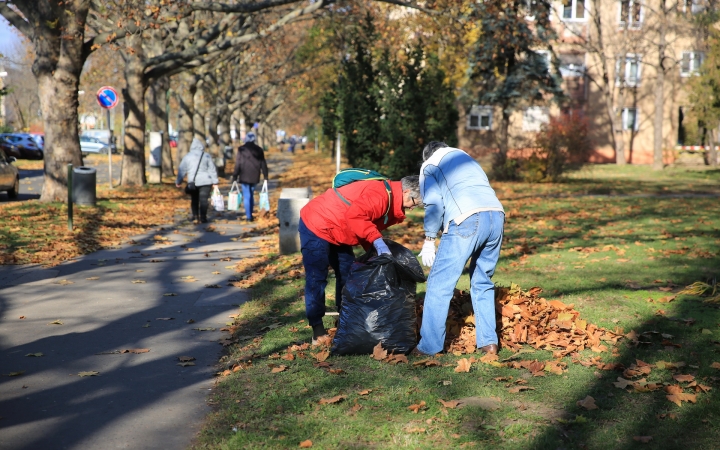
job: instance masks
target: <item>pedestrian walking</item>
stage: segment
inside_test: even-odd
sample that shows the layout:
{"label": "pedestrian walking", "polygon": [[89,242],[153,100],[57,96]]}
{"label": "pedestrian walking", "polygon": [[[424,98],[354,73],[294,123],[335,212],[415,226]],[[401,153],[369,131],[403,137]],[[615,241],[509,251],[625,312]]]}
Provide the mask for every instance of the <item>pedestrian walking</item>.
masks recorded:
{"label": "pedestrian walking", "polygon": [[297,143],[297,140],[295,135],[292,135],[289,140],[288,142],[289,142],[288,150],[289,152],[294,154],[295,147]]}
{"label": "pedestrian walking", "polygon": [[[484,353],[498,353],[498,342],[496,330],[493,275],[499,258],[505,217],[503,208],[480,165],[464,151],[450,147],[441,142],[430,142],[423,150],[423,162],[420,172],[420,189],[425,209],[424,227],[425,241],[419,256],[425,266],[431,266],[424,303],[420,339],[414,354],[431,355],[441,352],[444,347],[447,314],[454,290],[466,264],[469,259],[470,291],[475,318],[476,345]],[[436,255],[435,238],[440,230],[443,235]]]}
{"label": "pedestrian walking", "polygon": [[179,167],[176,182],[176,187],[180,188],[183,178],[187,177],[187,184],[185,190],[191,197],[191,209],[193,222],[208,223],[207,219],[208,201],[212,188],[216,188],[219,182],[215,165],[211,155],[205,152],[205,147],[201,140],[194,138],[191,144],[190,151],[182,160]]}
{"label": "pedestrian walking", "polygon": [[241,186],[245,211],[245,219],[249,222],[253,222],[254,196],[255,186],[259,183],[261,172],[264,180],[268,180],[268,168],[263,149],[255,143],[256,139],[255,133],[249,132],[246,136],[243,144],[238,150],[236,157],[235,166],[233,174],[233,180],[238,182]]}
{"label": "pedestrian walking", "polygon": [[387,181],[375,180],[357,181],[335,189],[329,189],[321,195],[313,199],[300,210],[299,230],[303,263],[305,270],[305,302],[308,321],[313,330],[313,345],[317,344],[319,338],[328,335],[322,321],[325,314],[325,292],[330,266],[334,271],[336,280],[335,301],[339,312],[341,304],[341,294],[355,258],[352,247],[361,244],[366,251],[374,246],[378,254],[391,254],[379,231],[404,221],[406,207],[411,209],[420,204],[420,195],[417,176],[408,176],[399,181]]}

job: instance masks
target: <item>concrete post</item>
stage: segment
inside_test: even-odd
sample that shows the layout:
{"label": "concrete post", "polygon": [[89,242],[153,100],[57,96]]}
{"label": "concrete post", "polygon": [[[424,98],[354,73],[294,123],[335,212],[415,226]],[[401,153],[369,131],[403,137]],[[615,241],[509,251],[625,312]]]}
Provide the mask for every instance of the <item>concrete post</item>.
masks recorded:
{"label": "concrete post", "polygon": [[278,203],[277,215],[279,222],[279,250],[280,254],[287,254],[299,252],[301,249],[300,239],[298,229],[300,217],[300,211],[310,200],[312,193],[310,186],[305,188],[284,188],[281,193]]}
{"label": "concrete post", "polygon": [[150,152],[149,165],[149,171],[148,184],[160,184],[162,181],[162,156],[163,134],[162,132],[149,132],[149,139]]}

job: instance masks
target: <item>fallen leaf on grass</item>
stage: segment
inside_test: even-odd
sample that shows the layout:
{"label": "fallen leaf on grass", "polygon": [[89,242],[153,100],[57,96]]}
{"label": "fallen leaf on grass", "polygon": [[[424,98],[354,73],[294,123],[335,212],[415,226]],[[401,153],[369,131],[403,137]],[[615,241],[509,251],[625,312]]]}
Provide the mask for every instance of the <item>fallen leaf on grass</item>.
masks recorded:
{"label": "fallen leaf on grass", "polygon": [[50,324],[63,325],[63,322],[60,320],[56,320],[54,321],[47,324]]}
{"label": "fallen leaf on grass", "polygon": [[497,354],[487,353],[478,360],[484,363],[491,363],[495,361],[498,361],[499,358]]}
{"label": "fallen leaf on grass", "polygon": [[634,382],[623,378],[618,376],[617,380],[619,381],[613,383],[615,387],[623,389],[627,388],[629,385],[631,388],[634,384]]}
{"label": "fallen leaf on grass", "polygon": [[390,364],[395,365],[399,363],[408,363],[408,361],[407,357],[403,354],[390,354],[384,361]]}
{"label": "fallen leaf on grass", "polygon": [[460,403],[460,402],[456,400],[447,401],[441,400],[443,399],[438,399],[439,402],[445,407],[451,409],[455,409]]}
{"label": "fallen leaf on grass", "polygon": [[586,409],[587,410],[593,410],[598,409],[597,405],[595,403],[595,399],[592,397],[588,395],[583,400],[579,401],[576,402],[577,405]]}
{"label": "fallen leaf on grass", "polygon": [[191,356],[181,356],[177,358],[179,361],[184,362],[195,361],[193,360],[197,359]]}
{"label": "fallen leaf on grass", "polygon": [[306,440],[301,442],[300,441],[299,448],[311,448],[313,444],[311,440]]}
{"label": "fallen leaf on grass", "polygon": [[137,349],[125,349],[119,352],[122,353],[132,353],[136,354],[145,353],[149,352],[149,349],[146,349],[141,348]]}
{"label": "fallen leaf on grass", "polygon": [[643,443],[648,443],[654,438],[651,436],[635,436],[634,435],[633,440]]}
{"label": "fallen leaf on grass", "polygon": [[329,351],[325,350],[323,350],[313,355],[316,360],[320,362],[322,362],[326,360],[330,355]]}
{"label": "fallen leaf on grass", "polygon": [[85,372],[80,372],[79,371],[78,376],[82,377],[97,376],[99,375],[99,372],[95,371],[83,371]]}
{"label": "fallen leaf on grass", "polygon": [[680,407],[682,406],[682,401],[690,402],[692,403],[696,403],[696,394],[691,394],[679,393],[677,394],[667,395],[666,398]]}
{"label": "fallen leaf on grass", "polygon": [[343,371],[345,370],[340,369],[328,369],[329,373],[338,375],[346,372]]}
{"label": "fallen leaf on grass", "polygon": [[418,361],[417,361],[412,364],[415,367],[419,366],[432,367],[438,367],[442,365],[438,360],[430,359],[426,359]]}
{"label": "fallen leaf on grass", "polygon": [[40,357],[44,356],[44,354],[40,352],[36,353],[29,353],[24,356],[28,357]]}
{"label": "fallen leaf on grass", "polygon": [[710,366],[711,368],[720,369],[720,363],[716,362],[713,362]]}
{"label": "fallen leaf on grass", "polygon": [[346,398],[346,396],[344,395],[338,395],[328,399],[322,398],[320,399],[319,404],[324,405],[331,404],[335,404],[340,402]]}
{"label": "fallen leaf on grass", "polygon": [[410,410],[414,412],[413,413],[417,414],[420,409],[425,408],[426,404],[426,402],[424,401],[419,402],[421,403],[411,405],[406,408]]}
{"label": "fallen leaf on grass", "polygon": [[510,393],[518,393],[522,391],[529,390],[534,390],[535,388],[528,386],[514,386],[516,387],[509,388],[508,391]]}
{"label": "fallen leaf on grass", "polygon": [[471,365],[470,361],[466,358],[463,358],[457,361],[457,367],[455,367],[454,372],[458,373],[462,373],[464,372],[466,373],[470,371]]}
{"label": "fallen leaf on grass", "polygon": [[417,427],[414,427],[407,429],[407,432],[410,433],[425,433],[426,429],[426,428]]}
{"label": "fallen leaf on grass", "polygon": [[367,395],[374,390],[370,389],[366,389],[359,392],[358,391],[358,395],[365,396],[363,395]]}
{"label": "fallen leaf on grass", "polygon": [[281,359],[289,361],[293,361],[295,358],[295,356],[291,353],[287,353],[282,356],[281,355]]}
{"label": "fallen leaf on grass", "polygon": [[288,366],[283,365],[279,365],[279,366],[274,367],[271,369],[271,373],[279,373],[284,371],[287,370]]}
{"label": "fallen leaf on grass", "polygon": [[381,361],[387,357],[387,350],[382,349],[382,344],[379,342],[373,349],[373,353],[372,357],[376,360]]}
{"label": "fallen leaf on grass", "polygon": [[674,379],[679,382],[688,382],[693,381],[695,377],[693,375],[685,374],[677,374],[679,375],[674,375],[673,378]]}

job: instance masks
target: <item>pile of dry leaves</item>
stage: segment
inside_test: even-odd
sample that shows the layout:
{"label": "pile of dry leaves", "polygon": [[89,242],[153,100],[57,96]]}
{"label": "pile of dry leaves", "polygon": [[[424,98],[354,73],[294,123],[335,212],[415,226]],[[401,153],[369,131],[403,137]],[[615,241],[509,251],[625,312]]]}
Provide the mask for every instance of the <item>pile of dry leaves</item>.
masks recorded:
{"label": "pile of dry leaves", "polygon": [[[524,292],[519,286],[513,284],[510,288],[498,287],[496,293],[497,326],[501,346],[515,352],[521,349],[524,343],[538,349],[552,350],[554,359],[569,355],[573,355],[587,348],[599,353],[608,351],[608,347],[602,343],[615,344],[624,335],[620,329],[613,331],[587,323],[574,308],[572,304],[567,305],[558,300],[549,301],[539,296],[543,290],[537,287]],[[445,350],[457,355],[474,352],[476,348],[475,321],[471,300],[469,293],[456,290],[452,300],[446,324],[447,330],[445,345]],[[419,305],[418,320],[421,320],[422,306]]]}

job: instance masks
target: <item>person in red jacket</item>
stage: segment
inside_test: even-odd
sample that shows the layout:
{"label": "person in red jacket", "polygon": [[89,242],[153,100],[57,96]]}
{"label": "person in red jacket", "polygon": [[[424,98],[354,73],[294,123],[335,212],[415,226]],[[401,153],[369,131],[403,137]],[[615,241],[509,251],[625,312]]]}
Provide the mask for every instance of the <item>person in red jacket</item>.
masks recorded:
{"label": "person in red jacket", "polygon": [[404,222],[406,208],[411,209],[421,204],[418,176],[408,176],[399,181],[390,181],[390,196],[383,181],[373,180],[357,181],[336,189],[349,202],[348,206],[332,188],[312,200],[300,210],[299,230],[303,263],[306,274],[305,296],[306,314],[313,331],[313,345],[318,344],[318,339],[328,334],[321,319],[325,316],[325,290],[330,267],[332,267],[336,278],[335,299],[339,312],[341,304],[341,294],[355,258],[352,247],[359,244],[366,250],[374,246],[378,254],[391,254],[380,232],[390,226]]}

